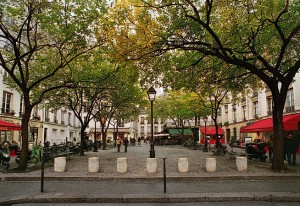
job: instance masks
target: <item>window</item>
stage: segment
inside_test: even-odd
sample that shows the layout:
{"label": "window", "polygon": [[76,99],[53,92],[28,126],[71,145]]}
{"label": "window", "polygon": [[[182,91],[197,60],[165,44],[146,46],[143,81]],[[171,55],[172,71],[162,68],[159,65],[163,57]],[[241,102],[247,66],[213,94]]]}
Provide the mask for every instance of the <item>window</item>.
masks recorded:
{"label": "window", "polygon": [[286,107],[294,106],[294,98],[293,89],[289,89],[291,90],[288,90],[286,100]]}
{"label": "window", "polygon": [[229,122],[228,117],[228,105],[225,105],[225,122]]}
{"label": "window", "polygon": [[38,116],[38,111],[37,107],[34,107],[33,110],[33,116]]}
{"label": "window", "polygon": [[64,116],[64,110],[61,110],[61,124],[65,124],[64,119],[65,114]]}
{"label": "window", "polygon": [[285,106],[286,113],[287,112],[293,112],[295,111],[294,102],[294,98],[293,89],[289,89],[287,93],[286,101]]}
{"label": "window", "polygon": [[68,116],[68,125],[71,125],[71,113],[69,111]]}
{"label": "window", "polygon": [[253,102],[253,114],[254,118],[258,118],[259,113],[258,110],[258,101],[254,101],[256,102]]}
{"label": "window", "polygon": [[141,124],[146,124],[144,123],[145,119],[144,117],[143,117],[141,117]]}
{"label": "window", "polygon": [[233,122],[235,123],[237,120],[237,113],[235,105],[233,108]]}
{"label": "window", "polygon": [[48,122],[50,121],[49,114],[49,110],[47,109],[45,109],[45,121]]}
{"label": "window", "polygon": [[57,117],[57,110],[54,110],[53,114],[54,112],[54,122],[57,123],[58,122]]}
{"label": "window", "polygon": [[0,142],[8,141],[12,142],[13,140],[13,131],[0,131]]}
{"label": "window", "polygon": [[141,130],[141,134],[144,134],[144,127],[142,125]]}
{"label": "window", "polygon": [[36,127],[31,127],[30,129],[29,142],[33,142],[37,140],[38,136],[38,128]]}
{"label": "window", "polygon": [[11,113],[12,111],[11,112],[12,102],[12,93],[11,93],[4,91],[3,92],[2,110],[2,113]]}
{"label": "window", "polygon": [[158,126],[154,126],[154,133],[158,133]]}
{"label": "window", "polygon": [[271,97],[267,97],[267,113],[268,115],[272,115],[273,107],[273,101]]}
{"label": "window", "polygon": [[38,114],[38,108],[36,105],[33,109],[33,119],[40,120],[40,116]]}
{"label": "window", "polygon": [[20,111],[19,115],[21,116],[24,112],[24,102],[23,104],[24,101],[23,96],[20,96],[20,106],[19,111]]}
{"label": "window", "polygon": [[243,120],[246,120],[246,106],[242,106]]}

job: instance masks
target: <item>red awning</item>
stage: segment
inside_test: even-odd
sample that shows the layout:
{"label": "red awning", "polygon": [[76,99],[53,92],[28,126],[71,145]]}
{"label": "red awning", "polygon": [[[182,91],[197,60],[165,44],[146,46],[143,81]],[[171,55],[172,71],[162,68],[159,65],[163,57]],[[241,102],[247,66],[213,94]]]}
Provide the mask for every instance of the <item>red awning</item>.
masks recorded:
{"label": "red awning", "polygon": [[[260,120],[248,126],[242,127],[240,131],[242,133],[248,133],[261,132],[272,131],[273,129],[273,119],[271,118],[266,119]],[[283,117],[283,122],[284,130],[290,130],[288,131],[295,130],[299,130],[298,127],[298,123],[300,120],[300,114],[294,114],[292,115],[287,115]]]}
{"label": "red awning", "polygon": [[0,131],[8,131],[17,130],[21,130],[21,126],[19,125],[8,122],[1,120],[0,121]]}
{"label": "red awning", "polygon": [[[200,131],[203,133],[206,133],[208,135],[212,135],[216,134],[216,128],[213,126],[208,126],[210,127],[206,127],[206,131],[205,132],[205,127],[200,127]],[[224,132],[222,128],[218,128],[218,134],[224,134]]]}

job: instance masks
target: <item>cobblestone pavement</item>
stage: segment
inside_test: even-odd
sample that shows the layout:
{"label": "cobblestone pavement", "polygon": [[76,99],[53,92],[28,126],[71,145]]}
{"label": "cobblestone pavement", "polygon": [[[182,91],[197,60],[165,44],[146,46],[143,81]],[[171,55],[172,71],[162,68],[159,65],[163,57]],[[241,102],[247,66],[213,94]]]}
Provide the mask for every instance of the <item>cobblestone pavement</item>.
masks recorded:
{"label": "cobblestone pavement", "polygon": [[[111,194],[95,193],[93,186],[88,189],[83,187],[82,191],[74,193],[63,190],[65,192],[52,191],[40,193],[37,192],[25,194],[21,184],[31,185],[26,192],[30,189],[36,191],[35,185],[41,180],[41,166],[37,165],[30,167],[27,173],[19,173],[13,169],[5,173],[0,173],[0,183],[2,186],[9,185],[10,189],[17,185],[19,185],[13,193],[3,194],[0,198],[0,205],[8,205],[28,203],[37,203],[42,204],[47,203],[116,203],[116,205],[123,203],[168,203],[175,202],[179,203],[186,202],[246,201],[287,202],[300,202],[300,195],[296,192],[265,192],[238,192],[230,193],[226,192],[216,193],[212,192],[182,193],[176,194],[170,193],[162,194],[157,190],[158,185],[153,183],[152,179],[161,181],[163,176],[163,158],[166,157],[166,168],[167,178],[173,182],[181,184],[187,181],[194,185],[198,183],[189,181],[208,181],[207,185],[213,185],[220,181],[235,182],[239,184],[245,180],[259,180],[254,182],[261,182],[268,179],[278,181],[282,184],[282,180],[289,182],[300,181],[300,156],[297,157],[297,166],[287,166],[288,169],[282,172],[272,172],[270,163],[261,163],[257,161],[248,161],[248,170],[245,172],[238,172],[236,168],[236,160],[228,155],[222,156],[212,156],[211,152],[203,153],[202,150],[190,150],[184,147],[178,146],[155,146],[156,157],[158,161],[158,172],[154,174],[148,174],[146,170],[146,161],[149,156],[150,145],[142,143],[141,145],[130,146],[127,153],[122,152],[118,153],[116,147],[110,147],[106,150],[100,150],[97,152],[86,152],[84,156],[74,155],[69,156],[66,166],[66,172],[55,172],[53,165],[45,164],[45,179],[54,183],[56,182],[60,183],[65,180],[65,184],[71,184],[85,181],[99,185],[118,181],[124,189],[120,188],[121,191],[127,191],[127,184],[121,184],[125,181],[130,181],[130,184],[137,185],[140,187],[152,188],[153,193]],[[88,173],[88,158],[100,156],[100,172],[96,173]],[[121,174],[117,172],[117,157],[128,157],[128,172]],[[188,158],[189,164],[189,173],[178,173],[178,158]],[[210,173],[205,170],[207,157],[216,157],[217,172]],[[11,163],[11,169],[17,166],[12,158]],[[97,184],[94,180],[101,181],[103,184]],[[235,148],[237,152],[243,152],[242,150]],[[167,181],[169,186],[171,181]],[[115,186],[112,191],[116,191]],[[46,184],[50,187],[49,183]]]}
{"label": "cobblestone pavement", "polygon": [[[155,151],[158,164],[158,172],[154,174],[148,174],[146,171],[146,160],[149,156],[150,145],[143,143],[141,145],[129,146],[127,153],[123,153],[125,147],[121,146],[121,152],[118,153],[116,147],[110,147],[106,150],[98,150],[98,152],[85,152],[85,156],[73,155],[69,156],[66,167],[66,172],[62,173],[54,172],[54,168],[53,165],[45,164],[45,177],[87,177],[110,178],[148,178],[163,177],[163,158],[166,157],[166,169],[167,177],[219,177],[267,177],[290,176],[295,176],[300,177],[300,154],[297,158],[297,165],[293,166],[287,166],[288,170],[280,172],[273,172],[270,168],[271,166],[269,162],[264,163],[254,160],[248,160],[248,168],[246,172],[238,172],[236,168],[236,160],[228,155],[222,156],[212,156],[211,152],[204,153],[202,150],[190,150],[185,147],[179,146],[155,146]],[[88,173],[88,157],[100,157],[100,173]],[[117,173],[117,157],[128,157],[128,173]],[[205,170],[206,157],[216,157],[217,172],[210,173]],[[183,158],[181,157],[188,158],[189,166],[189,173],[178,173],[178,158]],[[41,172],[40,170],[29,170],[29,173],[22,173],[22,177],[40,176]],[[4,173],[0,173],[0,177],[2,180],[7,177],[20,176],[20,173],[10,172]],[[243,153],[242,149],[234,148],[238,152]],[[14,167],[13,159],[11,166]]]}

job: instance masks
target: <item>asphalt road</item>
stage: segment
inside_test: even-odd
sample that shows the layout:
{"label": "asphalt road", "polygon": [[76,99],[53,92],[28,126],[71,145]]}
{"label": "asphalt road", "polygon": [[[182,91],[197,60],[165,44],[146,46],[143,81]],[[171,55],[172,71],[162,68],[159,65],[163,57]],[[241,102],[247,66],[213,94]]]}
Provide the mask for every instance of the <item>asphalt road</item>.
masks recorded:
{"label": "asphalt road", "polygon": [[[275,192],[285,192],[296,193],[300,191],[300,181],[274,180],[270,180],[266,181],[216,181],[194,182],[167,182],[167,194],[193,193],[228,193]],[[46,181],[44,184],[44,193],[60,193],[99,194],[152,194],[163,193],[163,182],[155,181],[136,181],[132,182],[114,181],[97,181],[93,182],[89,181],[63,181],[59,182],[53,181]],[[40,182],[0,182],[1,199],[11,198],[13,197],[37,193],[41,192],[41,186]]]}
{"label": "asphalt road", "polygon": [[[250,201],[252,202],[199,202],[179,203],[169,203],[166,205],[175,206],[297,206],[300,204],[296,202],[256,202]],[[123,204],[117,203],[74,203],[70,204],[58,203],[51,203],[47,204],[43,204],[43,206],[116,206],[120,205],[125,206],[137,206],[141,205],[146,206],[162,206],[167,204],[165,203],[121,203]],[[40,203],[36,204],[16,204],[12,206],[38,206],[42,205]]]}

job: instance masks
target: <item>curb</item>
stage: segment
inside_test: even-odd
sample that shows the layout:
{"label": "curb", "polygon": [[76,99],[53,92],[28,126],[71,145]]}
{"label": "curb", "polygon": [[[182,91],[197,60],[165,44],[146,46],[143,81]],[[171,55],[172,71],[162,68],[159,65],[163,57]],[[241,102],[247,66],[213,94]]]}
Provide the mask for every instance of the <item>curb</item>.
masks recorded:
{"label": "curb", "polygon": [[300,202],[300,193],[285,193],[277,192],[270,194],[272,193],[191,193],[169,194],[129,194],[121,195],[85,194],[75,194],[53,193],[39,193],[26,196],[22,196],[13,198],[9,200],[0,200],[0,205],[20,204],[29,203],[176,203],[199,202],[220,202],[243,201],[253,201],[276,202]]}
{"label": "curb", "polygon": [[[291,175],[263,176],[244,176],[190,176],[186,177],[178,176],[170,176],[166,178],[166,181],[177,182],[193,182],[202,181],[200,182],[207,181],[233,181],[233,180],[237,181],[250,180],[255,181],[280,180],[284,179],[285,180],[291,180],[295,181],[300,180],[300,175]],[[164,177],[109,177],[87,176],[46,176],[43,181],[120,181],[124,182],[141,181],[162,181]],[[0,182],[24,182],[37,181],[41,181],[41,176],[4,176],[0,178]]]}

